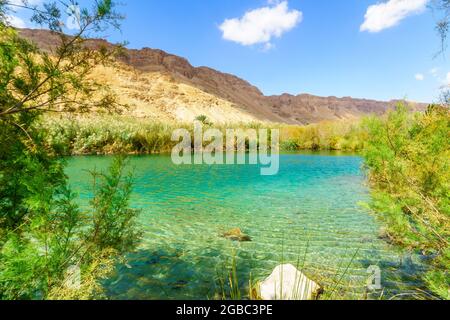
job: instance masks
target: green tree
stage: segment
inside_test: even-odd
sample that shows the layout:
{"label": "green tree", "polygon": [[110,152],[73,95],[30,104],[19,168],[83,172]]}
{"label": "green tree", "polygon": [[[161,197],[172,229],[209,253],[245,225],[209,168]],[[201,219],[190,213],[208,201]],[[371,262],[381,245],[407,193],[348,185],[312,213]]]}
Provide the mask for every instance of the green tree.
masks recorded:
{"label": "green tree", "polygon": [[204,125],[211,125],[211,123],[208,119],[208,117],[204,115],[200,115],[195,118],[195,120],[200,122]]}
{"label": "green tree", "polygon": [[418,251],[429,258],[429,271],[423,278],[430,290],[443,298],[450,299],[450,185],[450,113],[448,107],[435,105],[429,107],[426,113],[413,115],[403,106],[399,106],[396,111],[392,111],[384,118],[371,118],[366,123],[369,135],[364,154],[373,192],[372,208],[386,225],[386,236],[394,243],[408,249]]}
{"label": "green tree", "polygon": [[[79,31],[69,36],[64,34],[65,11],[76,1],[62,1],[35,6],[28,5],[26,1],[19,5],[34,12],[33,21],[51,29],[54,45],[48,48],[40,48],[20,37],[20,33],[9,26],[6,17],[9,10],[19,2],[0,1],[0,299],[42,299],[79,298],[87,299],[101,296],[100,279],[108,275],[115,261],[133,248],[139,237],[135,222],[137,211],[129,208],[128,200],[131,192],[131,177],[125,174],[125,161],[122,157],[115,160],[108,173],[94,173],[95,189],[90,211],[84,213],[75,203],[76,196],[69,190],[64,172],[64,163],[59,154],[44,143],[46,131],[35,124],[45,112],[82,112],[87,110],[119,107],[113,95],[102,85],[91,81],[89,75],[95,65],[109,61],[121,46],[102,47],[86,39],[112,26],[117,27],[120,17],[114,10],[114,3],[110,0],[94,0],[92,9],[82,8],[78,17]],[[76,287],[67,286],[67,281],[70,277],[67,272],[71,267],[80,270],[81,280]]]}

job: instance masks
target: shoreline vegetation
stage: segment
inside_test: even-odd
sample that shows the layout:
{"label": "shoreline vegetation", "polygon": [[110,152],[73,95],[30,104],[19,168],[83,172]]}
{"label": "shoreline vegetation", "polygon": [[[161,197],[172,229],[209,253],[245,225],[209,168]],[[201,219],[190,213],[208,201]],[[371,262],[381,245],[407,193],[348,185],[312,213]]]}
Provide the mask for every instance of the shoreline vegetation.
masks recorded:
{"label": "shoreline vegetation", "polygon": [[[168,154],[178,142],[172,141],[172,132],[177,129],[187,129],[193,137],[193,125],[186,123],[166,123],[145,119],[138,119],[126,116],[97,114],[93,115],[65,116],[46,115],[35,125],[42,130],[45,144],[57,154],[68,156],[73,155],[103,155],[126,154],[132,155],[145,154]],[[332,151],[359,152],[363,150],[368,134],[361,120],[345,120],[337,122],[324,122],[306,126],[286,125],[270,123],[222,124],[216,125],[208,122],[205,118],[204,124],[208,127],[220,130],[225,136],[226,129],[280,129],[280,150],[285,152],[306,150],[317,151]]]}
{"label": "shoreline vegetation", "polygon": [[430,105],[425,113],[410,114],[405,107],[399,106],[396,111],[388,113],[385,117],[371,119],[367,124],[369,135],[363,152],[372,198],[370,208],[385,227],[384,232],[387,241],[402,248],[422,254],[426,258],[429,271],[421,277],[429,290],[442,299],[450,300],[450,110],[448,105]]}

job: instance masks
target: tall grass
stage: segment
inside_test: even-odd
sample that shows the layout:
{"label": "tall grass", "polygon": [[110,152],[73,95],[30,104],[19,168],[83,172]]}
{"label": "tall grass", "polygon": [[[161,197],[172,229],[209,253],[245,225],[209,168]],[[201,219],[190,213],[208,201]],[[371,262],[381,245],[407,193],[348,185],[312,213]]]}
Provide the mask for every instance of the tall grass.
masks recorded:
{"label": "tall grass", "polygon": [[362,150],[364,146],[364,142],[367,138],[367,133],[361,125],[359,121],[341,120],[343,121],[323,122],[306,126],[280,126],[281,132],[281,147],[285,150],[325,150],[348,151],[357,151]]}
{"label": "tall grass", "polygon": [[[165,123],[148,119],[141,119],[128,116],[110,115],[98,115],[91,114],[83,116],[47,116],[40,121],[38,125],[43,129],[45,142],[53,150],[66,155],[115,154],[121,153],[134,154],[145,154],[166,153],[170,152],[177,142],[171,141],[172,132],[176,129],[185,128],[193,135],[193,125],[186,123]],[[361,150],[366,139],[366,134],[359,122],[341,121],[343,122],[327,122],[306,126],[292,126],[262,123],[238,124],[222,124],[218,125],[207,123],[206,126],[218,129],[225,134],[226,129],[256,129],[263,128],[280,130],[280,148],[284,151],[311,150],[331,150],[354,151]]]}
{"label": "tall grass", "polygon": [[175,145],[171,140],[171,136],[174,129],[183,125],[176,126],[160,122],[152,122],[129,117],[115,116],[84,116],[71,118],[47,117],[42,119],[39,125],[45,129],[45,140],[50,147],[66,155],[99,154],[134,153],[140,153],[144,154],[168,152]]}
{"label": "tall grass", "polygon": [[[217,275],[217,282],[219,290],[215,297],[221,300],[227,300],[229,299],[234,300],[241,300],[242,298],[241,290],[239,284],[239,277],[237,273],[238,268],[237,263],[237,252],[234,247],[232,253],[231,264],[228,259],[221,266],[221,270],[218,270]],[[249,283],[249,287],[253,286],[252,285],[251,279]],[[249,289],[249,296],[251,296],[251,289]],[[252,278],[250,274],[250,279]]]}

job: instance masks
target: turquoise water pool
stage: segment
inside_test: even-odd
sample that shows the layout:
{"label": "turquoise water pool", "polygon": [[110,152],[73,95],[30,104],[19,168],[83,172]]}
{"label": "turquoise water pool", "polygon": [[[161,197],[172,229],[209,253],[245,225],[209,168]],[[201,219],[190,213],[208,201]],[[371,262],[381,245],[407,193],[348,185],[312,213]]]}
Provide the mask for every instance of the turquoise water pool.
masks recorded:
{"label": "turquoise water pool", "polygon": [[[328,289],[336,288],[335,298],[343,297],[360,299],[365,296],[365,284],[368,277],[367,269],[373,265],[380,267],[385,295],[391,295],[420,286],[413,276],[420,271],[420,264],[417,257],[403,254],[379,238],[380,226],[362,204],[370,200],[359,156],[324,153],[282,154],[279,174],[274,176],[261,176],[259,166],[239,165],[209,166],[205,165],[174,166],[169,156],[138,156],[129,158],[134,171],[135,183],[131,202],[133,207],[142,209],[140,220],[144,233],[143,241],[137,252],[129,255],[127,264],[118,266],[115,275],[105,283],[108,294],[112,299],[214,299],[221,290],[220,281],[234,256],[237,260],[238,278],[244,296],[251,276],[253,281],[267,277],[279,263],[301,264],[305,273]],[[92,178],[87,170],[107,168],[111,157],[76,157],[70,159],[67,171],[72,186],[86,204],[90,196]],[[252,238],[252,242],[238,243],[219,236],[230,229],[238,227]]]}

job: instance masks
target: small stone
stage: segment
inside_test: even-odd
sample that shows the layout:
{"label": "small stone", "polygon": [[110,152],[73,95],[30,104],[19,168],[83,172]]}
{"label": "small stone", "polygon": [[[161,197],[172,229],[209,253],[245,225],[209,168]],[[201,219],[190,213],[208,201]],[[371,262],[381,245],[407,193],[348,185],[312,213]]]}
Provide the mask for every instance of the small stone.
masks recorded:
{"label": "small stone", "polygon": [[277,300],[316,300],[323,291],[321,287],[316,283],[308,278],[291,264],[277,266],[269,277],[260,284],[259,291],[259,295],[261,299],[270,301]]}
{"label": "small stone", "polygon": [[248,242],[252,241],[251,237],[243,233],[240,228],[234,228],[223,234],[221,236],[225,238],[234,241],[244,242]]}

